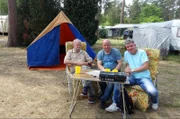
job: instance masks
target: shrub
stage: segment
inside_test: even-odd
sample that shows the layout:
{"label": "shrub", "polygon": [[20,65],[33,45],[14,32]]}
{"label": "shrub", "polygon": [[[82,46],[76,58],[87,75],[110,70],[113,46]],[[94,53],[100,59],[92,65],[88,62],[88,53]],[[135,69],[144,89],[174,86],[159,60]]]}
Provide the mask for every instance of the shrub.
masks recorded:
{"label": "shrub", "polygon": [[56,0],[57,1],[51,0],[19,0],[19,3],[17,7],[18,19],[18,44],[21,46],[28,46],[39,34],[56,16],[60,11],[62,9],[60,6],[60,2]]}
{"label": "shrub", "polygon": [[102,38],[107,38],[107,33],[108,33],[106,29],[103,28],[99,30],[99,37]]}

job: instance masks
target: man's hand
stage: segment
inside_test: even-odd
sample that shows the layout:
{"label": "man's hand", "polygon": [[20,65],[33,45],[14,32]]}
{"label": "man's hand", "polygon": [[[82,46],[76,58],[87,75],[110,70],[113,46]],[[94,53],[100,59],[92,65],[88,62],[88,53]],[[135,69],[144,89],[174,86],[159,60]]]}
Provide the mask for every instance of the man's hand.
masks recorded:
{"label": "man's hand", "polygon": [[128,66],[125,68],[125,72],[127,76],[131,76],[130,75],[132,72],[131,68]]}
{"label": "man's hand", "polygon": [[93,62],[92,61],[88,61],[88,66],[90,66],[90,68],[93,64]]}
{"label": "man's hand", "polygon": [[70,64],[67,64],[67,66],[72,67],[74,65]]}
{"label": "man's hand", "polygon": [[79,66],[86,65],[84,66],[89,66],[89,63],[87,62],[77,62],[77,65]]}
{"label": "man's hand", "polygon": [[132,73],[132,71],[130,67],[126,67],[125,69],[125,73]]}

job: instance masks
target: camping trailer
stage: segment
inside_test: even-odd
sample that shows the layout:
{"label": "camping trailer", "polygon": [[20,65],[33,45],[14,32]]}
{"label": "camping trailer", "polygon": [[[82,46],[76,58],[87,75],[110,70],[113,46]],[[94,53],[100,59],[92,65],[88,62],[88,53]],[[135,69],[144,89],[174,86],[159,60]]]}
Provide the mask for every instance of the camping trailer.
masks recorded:
{"label": "camping trailer", "polygon": [[[108,27],[108,30],[112,30],[112,32],[121,29],[125,29],[133,32],[132,34],[132,38],[138,48],[151,48],[160,49],[160,51],[162,58],[166,58],[170,50],[173,51],[180,51],[180,19],[176,19],[174,20],[162,22],[149,23],[135,24],[118,24],[114,26],[110,27]],[[125,35],[126,35],[127,31],[124,31],[123,37]],[[111,37],[115,37],[114,35]],[[107,29],[106,27],[105,29]]]}
{"label": "camping trailer", "polygon": [[[176,19],[174,20],[162,22],[151,23],[133,24],[118,24],[114,26],[110,27],[108,27],[108,29],[114,31],[112,30],[125,29],[123,28],[129,29],[133,31],[133,39],[139,48],[144,48],[144,47],[160,49],[167,52],[170,50],[180,51],[180,19]],[[125,31],[124,33],[126,33]],[[166,52],[165,54],[167,54]]]}
{"label": "camping trailer", "polygon": [[134,27],[133,34],[133,40],[138,48],[149,48],[160,49],[161,56],[166,57],[168,55],[170,46],[170,42],[172,39],[171,30],[169,26],[170,25],[169,22],[164,23],[166,24],[153,23],[141,24]]}
{"label": "camping trailer", "polygon": [[[133,40],[137,43],[138,47],[147,47],[160,49],[175,50],[180,51],[180,20],[173,20],[164,22],[149,23],[139,24],[134,26],[133,35]],[[145,41],[147,42],[144,42]]]}
{"label": "camping trailer", "polygon": [[171,47],[169,47],[173,50],[175,50],[180,51],[180,20],[172,20],[172,25],[171,30],[172,34]]}
{"label": "camping trailer", "polygon": [[8,33],[8,15],[0,15],[0,32],[1,34]]}

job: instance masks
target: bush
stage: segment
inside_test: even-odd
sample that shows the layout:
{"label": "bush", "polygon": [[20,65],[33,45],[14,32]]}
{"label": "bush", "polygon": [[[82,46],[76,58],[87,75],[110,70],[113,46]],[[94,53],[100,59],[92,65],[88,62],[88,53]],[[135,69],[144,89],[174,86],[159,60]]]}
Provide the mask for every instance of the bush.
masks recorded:
{"label": "bush", "polygon": [[91,46],[95,44],[97,40],[98,35],[97,32],[99,22],[97,18],[97,14],[99,9],[98,2],[99,4],[100,0],[64,0],[64,11],[68,18],[70,19],[73,24],[79,31],[82,35],[87,41]]}
{"label": "bush", "polygon": [[59,1],[49,0],[37,0],[39,1],[31,0],[19,0],[19,3],[17,7],[18,17],[18,44],[21,46],[28,46],[39,34],[56,16],[60,11],[62,9],[60,5]]}
{"label": "bush", "polygon": [[99,37],[102,38],[107,38],[107,33],[108,33],[106,29],[103,28],[99,30]]}

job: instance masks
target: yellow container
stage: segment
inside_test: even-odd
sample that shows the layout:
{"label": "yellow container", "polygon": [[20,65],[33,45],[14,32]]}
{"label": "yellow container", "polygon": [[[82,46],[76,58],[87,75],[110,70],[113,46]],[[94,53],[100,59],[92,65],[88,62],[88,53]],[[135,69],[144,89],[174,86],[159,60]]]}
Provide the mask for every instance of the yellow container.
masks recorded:
{"label": "yellow container", "polygon": [[105,71],[106,72],[110,72],[110,69],[106,68]]}
{"label": "yellow container", "polygon": [[77,74],[81,73],[81,67],[79,66],[75,66],[75,73]]}
{"label": "yellow container", "polygon": [[119,72],[117,71],[119,70],[116,69],[112,70],[112,72]]}

